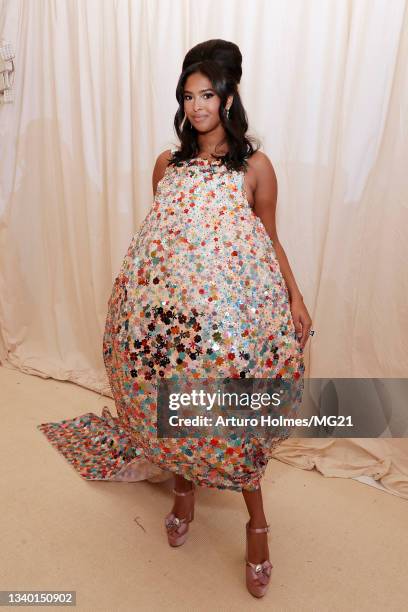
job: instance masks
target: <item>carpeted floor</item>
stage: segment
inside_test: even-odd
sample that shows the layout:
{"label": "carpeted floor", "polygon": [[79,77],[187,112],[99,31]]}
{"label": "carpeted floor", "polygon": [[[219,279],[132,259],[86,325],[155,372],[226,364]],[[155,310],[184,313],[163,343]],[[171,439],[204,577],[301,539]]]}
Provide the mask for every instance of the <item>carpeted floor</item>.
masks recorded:
{"label": "carpeted floor", "polygon": [[244,577],[244,527],[247,516],[242,494],[198,488],[195,517],[187,543],[177,550],[168,546],[162,520],[172,505],[171,482],[153,483],[88,482],[82,479],[36,428],[38,423],[72,417],[89,411],[100,414],[104,405],[114,410],[113,400],[71,384],[27,375],[0,367],[1,437],[1,509],[0,590],[76,590],[77,610],[92,611],[175,610],[179,612],[209,610],[335,611],[406,611],[408,596],[408,583],[406,579],[408,540],[408,502],[350,479],[326,478],[315,471],[309,472],[272,460],[263,481],[263,492],[267,516],[271,524],[270,549],[273,568],[269,590],[264,600],[256,600],[246,592]]}

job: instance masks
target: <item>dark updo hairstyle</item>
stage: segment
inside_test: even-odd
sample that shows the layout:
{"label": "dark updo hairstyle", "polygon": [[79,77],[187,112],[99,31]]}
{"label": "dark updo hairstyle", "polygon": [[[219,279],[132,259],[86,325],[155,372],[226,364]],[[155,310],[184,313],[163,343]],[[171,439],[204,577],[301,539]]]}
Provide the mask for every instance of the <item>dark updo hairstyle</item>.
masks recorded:
{"label": "dark updo hairstyle", "polygon": [[[241,170],[247,168],[247,159],[259,148],[259,144],[254,138],[246,136],[248,121],[237,87],[240,81],[242,73],[242,56],[238,46],[234,43],[219,39],[213,39],[198,44],[188,51],[183,61],[182,70],[176,89],[176,96],[179,106],[174,119],[174,127],[181,144],[180,148],[173,153],[170,164],[192,159],[199,154],[197,132],[186,117],[182,130],[181,125],[184,118],[184,86],[189,75],[199,72],[206,76],[211,82],[213,88],[221,100],[219,111],[220,119],[225,131],[229,152],[223,156],[213,156],[217,159],[221,159],[229,169]],[[226,117],[225,106],[229,95],[233,95],[233,101],[229,111],[229,118]]]}

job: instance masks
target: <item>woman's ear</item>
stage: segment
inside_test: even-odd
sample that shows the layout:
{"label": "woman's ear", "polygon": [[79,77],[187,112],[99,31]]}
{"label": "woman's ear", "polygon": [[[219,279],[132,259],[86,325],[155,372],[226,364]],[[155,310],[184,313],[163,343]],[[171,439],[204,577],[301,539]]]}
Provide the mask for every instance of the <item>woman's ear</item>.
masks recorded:
{"label": "woman's ear", "polygon": [[233,100],[233,95],[232,95],[228,97],[227,100],[226,108],[229,109],[231,107]]}

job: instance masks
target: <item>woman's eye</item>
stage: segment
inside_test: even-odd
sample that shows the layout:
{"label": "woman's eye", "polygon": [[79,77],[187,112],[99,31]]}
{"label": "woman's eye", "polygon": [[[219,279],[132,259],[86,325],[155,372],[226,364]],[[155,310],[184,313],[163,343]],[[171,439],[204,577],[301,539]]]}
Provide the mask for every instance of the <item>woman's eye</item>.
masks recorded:
{"label": "woman's eye", "polygon": [[[205,99],[209,99],[209,98],[213,97],[214,94],[210,92],[203,94],[203,96]],[[189,94],[185,94],[184,96],[184,100],[192,99],[191,98],[191,96]]]}

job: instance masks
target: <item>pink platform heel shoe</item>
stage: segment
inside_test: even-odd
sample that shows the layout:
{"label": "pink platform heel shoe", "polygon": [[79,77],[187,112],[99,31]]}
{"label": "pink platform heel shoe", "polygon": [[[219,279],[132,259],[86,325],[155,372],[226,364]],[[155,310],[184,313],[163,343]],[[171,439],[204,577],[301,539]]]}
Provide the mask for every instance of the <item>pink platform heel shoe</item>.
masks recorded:
{"label": "pink platform heel shoe", "polygon": [[[194,518],[194,504],[189,514],[186,518],[179,518],[172,512],[165,517],[165,526],[170,546],[174,547],[181,546],[186,541],[188,534],[189,524]],[[186,492],[180,492],[173,489],[173,494],[180,496],[193,495],[193,504],[194,502],[194,491],[195,487],[193,483],[192,489]]]}
{"label": "pink platform heel shoe", "polygon": [[270,579],[271,571],[273,567],[269,559],[264,561],[263,563],[256,564],[248,561],[248,533],[269,533],[270,524],[263,528],[253,528],[249,527],[250,520],[246,525],[246,585],[249,592],[254,596],[259,598],[264,596],[268,588]]}

